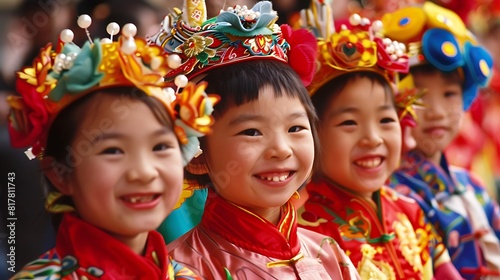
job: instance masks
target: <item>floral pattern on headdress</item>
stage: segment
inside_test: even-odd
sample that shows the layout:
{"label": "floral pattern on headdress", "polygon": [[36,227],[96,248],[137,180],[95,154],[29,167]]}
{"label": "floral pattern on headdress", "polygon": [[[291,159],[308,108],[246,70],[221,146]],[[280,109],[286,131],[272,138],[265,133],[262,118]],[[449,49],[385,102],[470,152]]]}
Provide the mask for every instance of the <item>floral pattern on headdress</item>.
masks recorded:
{"label": "floral pattern on headdress", "polygon": [[415,109],[424,107],[422,102],[421,104],[421,99],[425,92],[424,90],[420,90],[416,88],[411,74],[409,74],[398,83],[397,91],[395,95],[395,102],[397,110],[398,116],[402,125],[412,127],[416,126],[418,120],[417,115]]}
{"label": "floral pattern on headdress", "polygon": [[[174,68],[168,66],[168,57],[160,46],[148,45],[144,39],[136,38],[127,33],[114,42],[108,39],[87,41],[81,49],[68,39],[69,29],[61,33],[61,41],[56,51],[51,44],[47,45],[34,60],[31,67],[26,67],[17,73],[16,88],[20,96],[8,96],[8,102],[11,108],[8,118],[8,126],[12,146],[17,148],[30,147],[34,157],[42,157],[50,126],[61,110],[87,94],[104,88],[128,86],[139,88],[147,94],[159,100],[165,107],[174,123],[174,130],[181,143],[185,165],[193,157],[199,143],[196,137],[200,137],[210,132],[210,127],[213,123],[210,115],[214,104],[220,100],[214,95],[209,95],[204,92],[205,86],[194,87],[184,76],[180,87],[196,88],[196,94],[177,95],[171,87],[174,84],[163,81],[163,76]],[[182,118],[172,107],[178,105],[182,108],[187,103],[197,107],[193,118]],[[175,102],[176,95],[183,97]],[[175,122],[178,118],[182,122]]]}
{"label": "floral pattern on headdress", "polygon": [[235,36],[248,37],[260,35],[273,35],[273,30],[268,28],[271,26],[277,21],[277,13],[273,10],[270,2],[263,1],[257,3],[251,10],[247,9],[246,6],[240,7],[241,6],[229,7],[226,11],[222,11],[216,18],[216,29],[221,32],[230,34]]}
{"label": "floral pattern on headdress", "polygon": [[81,49],[74,44],[65,44],[59,57],[63,54],[66,56],[75,55],[75,58],[68,67],[59,73],[56,71],[51,71],[49,75],[58,82],[49,94],[48,97],[51,101],[58,102],[63,98],[65,94],[73,94],[75,95],[84,92],[98,84],[105,74],[97,71],[102,59],[101,43],[97,41],[91,46],[90,42],[86,42]]}
{"label": "floral pattern on headdress", "polygon": [[[174,9],[172,13],[166,16],[158,33],[148,39],[152,42],[163,47],[167,54],[178,54],[180,58],[180,66],[174,70],[166,74],[165,79],[170,82],[176,75],[183,74],[191,78],[199,75],[212,68],[256,59],[273,59],[290,64],[299,75],[302,81],[307,83],[310,79],[311,73],[303,68],[310,70],[315,68],[315,60],[309,59],[316,56],[316,48],[304,47],[312,44],[314,37],[307,31],[289,31],[287,26],[278,26],[276,22],[278,18],[269,1],[260,1],[252,9],[237,5],[221,11],[219,15],[200,24],[191,18],[190,14],[199,14],[198,12],[186,14],[187,20],[183,19],[184,13],[178,9]],[[291,34],[297,32],[303,36],[302,40],[295,40],[293,45],[287,41]],[[294,48],[300,49],[291,57]],[[287,31],[287,36],[283,35]]]}
{"label": "floral pattern on headdress", "polygon": [[382,22],[378,21],[373,22],[356,14],[351,15],[348,23],[341,25],[339,30],[335,30],[329,4],[319,0],[311,1],[311,8],[301,11],[302,25],[306,26],[315,31],[319,52],[318,69],[311,84],[308,88],[311,95],[332,79],[349,72],[364,71],[376,72],[385,78],[388,82],[392,83],[396,81],[395,76],[399,73],[408,73],[409,64],[404,45],[383,36],[380,32],[383,27]]}
{"label": "floral pattern on headdress", "polygon": [[211,115],[213,111],[213,104],[215,104],[219,101],[219,97],[214,95],[209,96],[205,93],[205,89],[207,86],[207,82],[202,82],[197,85],[189,84],[185,87],[181,95],[174,101],[173,106],[175,108],[178,117],[175,121],[176,126],[175,131],[181,142],[186,148],[183,154],[184,164],[186,165],[199,151],[199,147],[197,137],[200,137],[210,132],[210,128],[214,121],[213,117]]}

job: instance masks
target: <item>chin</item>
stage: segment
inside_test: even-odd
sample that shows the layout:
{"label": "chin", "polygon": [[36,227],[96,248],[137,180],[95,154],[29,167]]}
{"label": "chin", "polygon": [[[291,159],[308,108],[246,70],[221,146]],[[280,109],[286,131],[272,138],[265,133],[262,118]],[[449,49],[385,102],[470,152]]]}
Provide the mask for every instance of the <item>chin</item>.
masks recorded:
{"label": "chin", "polygon": [[142,231],[148,231],[155,230],[160,226],[164,219],[142,219],[144,220],[137,221],[137,222],[134,226]]}
{"label": "chin", "polygon": [[374,181],[366,182],[360,186],[359,190],[363,192],[375,192],[382,188],[385,184],[386,180],[376,180],[378,181]]}
{"label": "chin", "polygon": [[271,208],[280,207],[286,204],[287,202],[291,197],[291,194],[289,197],[273,198],[267,200],[267,199],[263,201],[264,203],[263,208]]}

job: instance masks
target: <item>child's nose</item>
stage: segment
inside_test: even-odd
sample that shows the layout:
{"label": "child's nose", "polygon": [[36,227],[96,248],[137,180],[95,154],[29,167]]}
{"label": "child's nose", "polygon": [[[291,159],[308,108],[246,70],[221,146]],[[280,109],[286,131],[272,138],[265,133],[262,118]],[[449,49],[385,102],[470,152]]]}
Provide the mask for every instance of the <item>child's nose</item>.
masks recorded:
{"label": "child's nose", "polygon": [[126,175],[128,181],[133,182],[139,182],[144,184],[150,182],[156,178],[158,174],[157,170],[154,165],[153,161],[144,156],[139,156],[131,159],[131,163]]}
{"label": "child's nose", "polygon": [[291,147],[286,138],[286,137],[278,135],[276,135],[268,142],[268,146],[265,153],[266,153],[266,158],[273,159],[281,159],[279,160],[285,159],[289,157],[293,154],[293,151]]}
{"label": "child's nose", "polygon": [[430,101],[425,103],[424,116],[425,118],[429,120],[440,119],[444,117],[446,111],[449,110],[449,106],[450,104],[439,102],[439,100],[432,100]]}
{"label": "child's nose", "polygon": [[446,110],[445,106],[442,106],[438,104],[431,104],[433,105],[428,105],[425,109],[424,114],[425,118],[429,120],[435,120],[440,119],[444,117],[446,113]]}
{"label": "child's nose", "polygon": [[364,132],[364,133],[360,141],[360,145],[365,146],[372,147],[376,147],[383,143],[383,140],[379,132],[376,128],[367,128]]}

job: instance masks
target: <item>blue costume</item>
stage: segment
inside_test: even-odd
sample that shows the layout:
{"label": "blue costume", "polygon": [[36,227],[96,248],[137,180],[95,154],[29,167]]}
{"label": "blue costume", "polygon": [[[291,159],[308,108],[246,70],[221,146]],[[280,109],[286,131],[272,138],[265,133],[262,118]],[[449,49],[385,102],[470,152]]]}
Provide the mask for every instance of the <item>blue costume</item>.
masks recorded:
{"label": "blue costume", "polygon": [[491,200],[481,183],[466,170],[448,165],[445,156],[442,156],[439,167],[427,159],[417,151],[411,151],[403,157],[401,168],[391,177],[391,186],[415,199],[424,211],[429,221],[431,221],[438,232],[443,238],[453,263],[465,279],[474,279],[478,276],[500,276],[500,213],[497,204]]}

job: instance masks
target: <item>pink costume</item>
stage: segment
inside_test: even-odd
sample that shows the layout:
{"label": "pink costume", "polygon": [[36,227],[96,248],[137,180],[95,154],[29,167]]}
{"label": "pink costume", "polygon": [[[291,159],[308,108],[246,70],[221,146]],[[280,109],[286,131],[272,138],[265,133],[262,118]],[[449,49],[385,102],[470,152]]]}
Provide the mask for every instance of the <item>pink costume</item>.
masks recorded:
{"label": "pink costume", "polygon": [[189,232],[168,245],[171,256],[180,264],[190,268],[201,277],[207,279],[359,279],[354,267],[351,262],[333,239],[308,230],[297,227],[295,209],[290,201],[282,207],[281,221],[276,226],[259,216],[245,209],[225,200],[213,192],[210,192],[203,217],[200,224]]}

